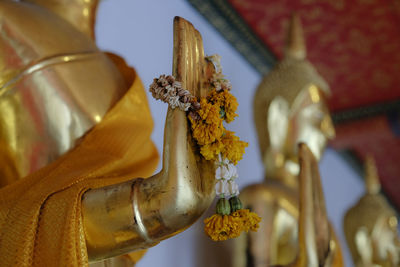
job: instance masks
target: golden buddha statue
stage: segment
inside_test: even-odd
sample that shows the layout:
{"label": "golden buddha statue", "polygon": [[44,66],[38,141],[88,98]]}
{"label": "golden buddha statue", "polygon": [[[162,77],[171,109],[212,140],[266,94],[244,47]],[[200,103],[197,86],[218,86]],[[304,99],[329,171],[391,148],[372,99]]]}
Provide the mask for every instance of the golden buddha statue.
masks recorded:
{"label": "golden buddha statue", "polygon": [[[311,160],[313,156],[303,156],[305,148],[299,150],[298,143],[305,143],[301,147],[308,146],[315,158],[319,160],[328,140],[334,137],[335,132],[327,106],[326,98],[329,94],[329,86],[306,59],[306,52],[299,19],[294,15],[290,25],[287,46],[284,57],[263,79],[258,88],[254,97],[254,117],[260,145],[261,154],[265,168],[265,183],[250,185],[242,190],[240,196],[244,205],[259,214],[263,219],[257,234],[250,233],[242,236],[233,244],[234,258],[233,266],[341,266],[341,257],[338,245],[327,219],[322,189],[320,185],[317,163],[312,163],[312,172],[307,171],[308,178],[300,179],[298,174],[305,175],[306,170],[301,169],[301,157]],[[301,190],[302,183],[311,179],[315,180],[311,190]],[[304,210],[309,210],[304,215]]]}
{"label": "golden buddha statue", "polygon": [[[85,266],[89,263],[150,247],[184,230],[197,220],[214,199],[214,164],[201,159],[192,139],[185,112],[169,108],[165,125],[163,167],[160,173],[152,176],[158,160],[158,154],[151,140],[152,120],[145,93],[139,78],[118,56],[103,54],[92,41],[95,12],[98,0],[29,0],[19,2],[4,0],[0,2],[0,62],[1,66],[0,83],[0,157],[2,161],[0,183],[0,263],[5,266]],[[183,87],[199,98],[206,93],[206,73],[211,76],[204,54],[201,36],[190,23],[177,17],[174,21],[174,57],[173,74]],[[125,257],[102,263],[109,267],[127,263]]]}
{"label": "golden buddha statue", "polygon": [[365,176],[366,192],[354,206],[348,210],[345,216],[343,225],[348,246],[352,255],[353,261],[356,267],[395,267],[400,266],[400,240],[397,228],[398,222],[395,211],[380,192],[381,187],[375,163],[372,157],[367,157],[365,163]]}

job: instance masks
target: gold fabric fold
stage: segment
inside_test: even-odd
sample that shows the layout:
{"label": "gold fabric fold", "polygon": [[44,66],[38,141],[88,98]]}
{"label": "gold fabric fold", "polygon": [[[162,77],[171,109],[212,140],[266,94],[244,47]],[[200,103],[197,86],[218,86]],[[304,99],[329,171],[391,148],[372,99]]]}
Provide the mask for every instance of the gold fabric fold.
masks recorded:
{"label": "gold fabric fold", "polygon": [[138,177],[148,177],[154,172],[158,161],[158,153],[150,138],[153,125],[151,115],[142,84],[138,76],[132,71],[133,82],[131,87],[124,97],[106,114],[103,120],[89,132],[75,148],[52,163],[26,177],[0,189],[0,266],[87,266],[88,262],[81,211],[81,197],[88,189],[101,187],[126,181]]}

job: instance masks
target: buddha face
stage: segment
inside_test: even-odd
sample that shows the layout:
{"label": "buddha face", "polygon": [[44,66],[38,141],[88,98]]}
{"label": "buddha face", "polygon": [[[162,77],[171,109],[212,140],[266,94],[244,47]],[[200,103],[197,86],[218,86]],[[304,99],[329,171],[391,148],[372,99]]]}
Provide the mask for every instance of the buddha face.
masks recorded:
{"label": "buddha face", "polygon": [[400,264],[400,257],[399,259],[400,249],[400,241],[398,235],[397,228],[397,224],[398,226],[396,215],[390,216],[383,216],[377,220],[377,222],[372,232],[372,241],[373,261],[378,263],[383,262],[389,262],[394,265]]}
{"label": "buddha face", "polygon": [[398,230],[398,222],[395,211],[391,207],[384,197],[379,193],[366,193],[355,206],[348,210],[344,218],[344,222],[343,226],[349,248],[356,266],[374,266],[378,267],[391,266],[399,266],[400,262],[400,242]]}
{"label": "buddha face", "polygon": [[289,158],[296,157],[297,153],[298,143],[302,142],[307,144],[317,159],[321,159],[320,158],[328,140],[331,139],[335,136],[335,132],[325,98],[324,92],[314,85],[308,85],[296,96],[288,115],[288,122],[286,142],[286,153]]}
{"label": "buddha face", "polygon": [[[325,93],[316,86],[311,83],[300,90],[291,103],[284,97],[279,95],[275,96],[269,105],[268,110],[266,130],[267,128],[269,143],[265,148],[264,161],[266,165],[266,171],[272,173],[281,168],[285,168],[292,174],[297,175],[299,170],[297,162],[298,146],[300,142],[306,143],[313,153],[317,160],[319,160],[328,140],[334,138],[335,132],[325,98]],[[262,123],[262,117],[257,121]],[[259,141],[263,142],[263,136]]]}

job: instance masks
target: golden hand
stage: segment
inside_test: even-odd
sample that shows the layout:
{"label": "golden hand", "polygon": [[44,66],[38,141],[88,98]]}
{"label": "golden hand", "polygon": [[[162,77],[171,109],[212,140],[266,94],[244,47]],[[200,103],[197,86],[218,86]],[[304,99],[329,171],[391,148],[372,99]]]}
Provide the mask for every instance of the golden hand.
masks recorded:
{"label": "golden hand", "polygon": [[318,167],[318,162],[306,144],[299,144],[299,161],[300,165],[299,182],[299,242],[299,251],[297,259],[293,266],[343,266],[340,254],[334,255],[337,250],[337,242],[328,220]]}
{"label": "golden hand", "polygon": [[[200,157],[193,141],[185,112],[178,109],[173,110],[169,108],[165,125],[163,159],[163,167],[161,172],[148,179],[137,178],[125,183],[88,191],[83,198],[83,214],[88,252],[90,260],[97,260],[125,253],[137,249],[153,246],[162,240],[181,232],[195,222],[208,207],[214,198],[214,167],[212,162],[207,162]],[[206,92],[205,84],[207,64],[205,60],[201,36],[190,23],[177,16],[174,21],[174,50],[173,73],[177,80],[182,82],[182,86],[188,90],[197,97],[204,96]]]}

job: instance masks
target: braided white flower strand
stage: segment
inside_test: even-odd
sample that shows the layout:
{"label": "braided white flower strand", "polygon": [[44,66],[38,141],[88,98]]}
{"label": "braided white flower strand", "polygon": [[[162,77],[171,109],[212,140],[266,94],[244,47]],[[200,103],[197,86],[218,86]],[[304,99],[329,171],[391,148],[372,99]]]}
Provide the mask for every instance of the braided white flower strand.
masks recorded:
{"label": "braided white flower strand", "polygon": [[220,63],[221,57],[221,56],[217,54],[213,54],[215,55],[207,56],[206,59],[214,64],[215,68],[215,72],[210,82],[217,92],[221,91],[222,90],[226,90],[230,91],[232,88],[232,86],[229,80],[225,79],[225,77],[222,72],[222,67]]}
{"label": "braided white flower strand", "polygon": [[187,90],[182,88],[182,84],[174,79],[176,78],[171,75],[162,75],[158,78],[155,78],[150,86],[149,90],[152,94],[155,99],[168,103],[171,108],[175,109],[177,106],[180,110],[187,111],[190,109],[194,111],[199,110],[200,106],[195,97]]}

